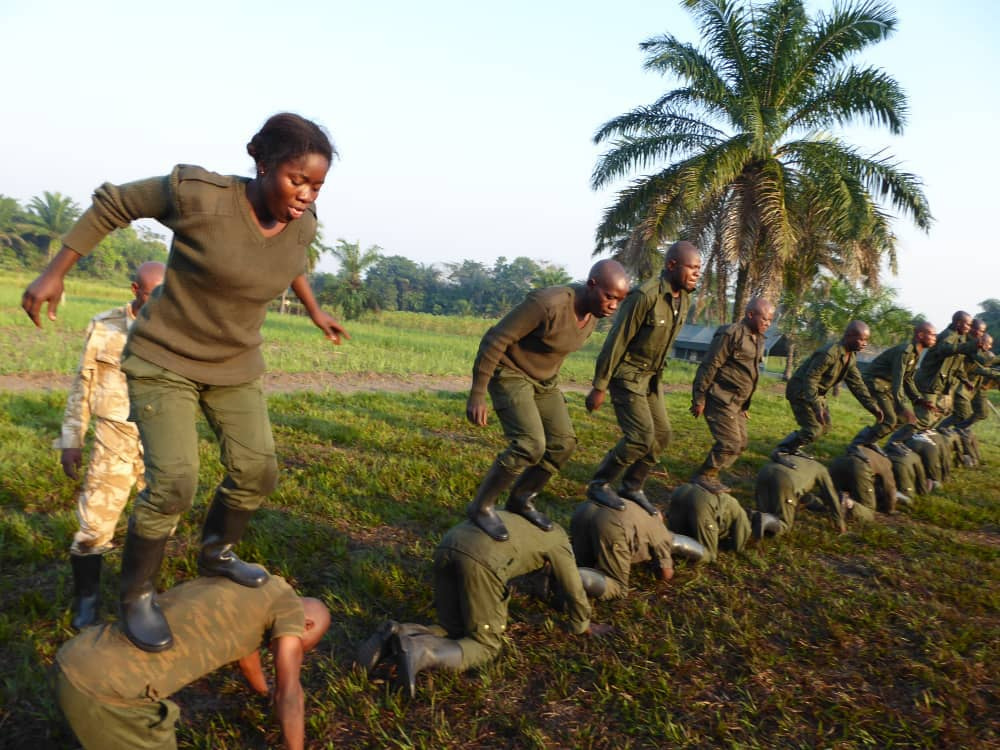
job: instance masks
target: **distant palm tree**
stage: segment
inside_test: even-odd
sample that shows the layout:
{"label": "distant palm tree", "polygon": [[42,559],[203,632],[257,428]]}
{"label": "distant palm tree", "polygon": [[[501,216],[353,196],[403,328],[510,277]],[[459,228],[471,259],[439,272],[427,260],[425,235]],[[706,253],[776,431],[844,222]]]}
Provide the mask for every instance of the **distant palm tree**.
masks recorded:
{"label": "distant palm tree", "polygon": [[58,192],[52,193],[45,191],[41,197],[35,196],[29,204],[21,222],[21,230],[39,238],[44,244],[47,260],[50,260],[60,245],[62,236],[70,229],[81,213],[80,207],[70,198]]}
{"label": "distant palm tree", "polygon": [[573,280],[569,273],[561,266],[546,263],[542,263],[532,279],[532,287],[538,289],[557,286],[562,286],[568,284]]}
{"label": "distant palm tree", "polygon": [[350,242],[342,238],[337,240],[337,244],[329,249],[330,254],[341,264],[337,275],[339,283],[335,298],[343,311],[345,319],[354,319],[370,306],[367,291],[364,287],[363,275],[366,270],[377,262],[381,255],[381,248],[377,245],[372,245],[363,252],[360,247],[360,241]]}
{"label": "distant palm tree", "polygon": [[6,247],[16,252],[25,249],[29,244],[23,236],[20,227],[23,221],[23,211],[17,200],[0,194],[0,247]]}
{"label": "distant palm tree", "polygon": [[821,217],[835,237],[863,237],[878,220],[878,200],[884,200],[926,230],[933,221],[918,177],[900,170],[891,158],[880,154],[866,156],[826,131],[836,126],[860,120],[901,133],[906,111],[905,96],[895,80],[880,70],[848,64],[851,55],[891,35],[897,21],[890,6],[873,2],[837,4],[831,13],[808,18],[802,0],[775,0],[763,5],[727,0],[682,0],[700,24],[704,51],[667,34],[644,41],[646,68],[678,77],[684,85],[668,92],[650,106],[637,108],[602,125],[595,136],[595,143],[611,142],[611,149],[601,156],[592,176],[593,188],[602,188],[638,170],[668,163],[621,190],[597,229],[597,254],[615,248],[622,259],[647,257],[650,249],[678,236],[695,239],[716,263],[728,266],[734,290],[732,317],[737,319],[751,294],[774,293],[782,284],[784,265],[795,256],[799,235],[795,210],[805,195],[821,200],[826,212]]}

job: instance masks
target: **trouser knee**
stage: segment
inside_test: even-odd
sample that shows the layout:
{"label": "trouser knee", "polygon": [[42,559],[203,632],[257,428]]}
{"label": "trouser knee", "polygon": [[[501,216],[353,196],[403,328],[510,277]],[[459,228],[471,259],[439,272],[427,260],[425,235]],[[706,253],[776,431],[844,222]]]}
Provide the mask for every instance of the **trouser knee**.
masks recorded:
{"label": "trouser knee", "polygon": [[567,463],[576,450],[578,442],[576,436],[561,436],[553,441],[547,448],[547,457],[553,468],[560,470]]}
{"label": "trouser knee", "polygon": [[228,477],[233,487],[247,494],[263,497],[268,495],[276,489],[278,481],[278,470],[277,461],[275,455],[259,454],[250,454],[242,457],[229,468]]}

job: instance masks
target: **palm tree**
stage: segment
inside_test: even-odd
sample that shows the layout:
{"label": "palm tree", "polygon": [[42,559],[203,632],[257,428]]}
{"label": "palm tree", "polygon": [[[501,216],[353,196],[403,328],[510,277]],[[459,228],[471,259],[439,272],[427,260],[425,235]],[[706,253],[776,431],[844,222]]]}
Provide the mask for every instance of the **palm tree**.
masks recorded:
{"label": "palm tree", "polygon": [[0,194],[0,248],[8,248],[20,256],[20,252],[27,248],[29,244],[22,235],[20,228],[23,222],[23,211],[17,200]]}
{"label": "palm tree", "polygon": [[52,193],[45,191],[41,197],[35,196],[29,204],[21,222],[21,230],[39,238],[45,245],[47,260],[51,260],[54,253],[59,247],[62,237],[72,226],[81,213],[80,208],[72,199],[58,192]]}
{"label": "palm tree", "polygon": [[637,179],[619,193],[597,229],[597,254],[613,248],[627,261],[630,253],[642,258],[669,238],[686,237],[700,241],[717,263],[728,266],[734,290],[732,315],[736,320],[750,295],[776,291],[781,285],[784,266],[794,256],[799,239],[795,206],[806,194],[821,199],[833,236],[862,238],[876,222],[881,199],[926,230],[933,220],[918,177],[900,170],[892,158],[879,154],[866,156],[828,132],[831,128],[860,120],[900,133],[906,117],[905,96],[896,81],[881,70],[848,64],[853,54],[891,35],[897,22],[891,6],[874,2],[836,5],[831,13],[808,18],[802,0],[775,0],[760,7],[738,0],[682,0],[701,26],[704,51],[667,34],[643,42],[646,68],[678,77],[684,85],[668,92],[650,106],[639,107],[604,124],[595,135],[595,143],[612,142],[592,174],[592,187],[600,189],[637,170],[668,164]]}
{"label": "palm tree", "polygon": [[329,248],[329,253],[341,264],[337,276],[340,283],[337,290],[336,299],[347,319],[353,319],[359,316],[363,310],[369,306],[369,299],[363,283],[363,274],[370,266],[374,265],[381,256],[381,248],[377,245],[372,245],[363,252],[360,247],[360,241],[350,242],[341,238],[334,247]]}

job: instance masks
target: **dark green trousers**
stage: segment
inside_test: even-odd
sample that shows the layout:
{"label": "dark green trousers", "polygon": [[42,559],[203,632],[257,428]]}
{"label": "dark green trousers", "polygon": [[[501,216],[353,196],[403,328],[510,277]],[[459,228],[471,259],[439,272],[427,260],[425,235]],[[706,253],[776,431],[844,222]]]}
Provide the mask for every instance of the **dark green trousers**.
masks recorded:
{"label": "dark green trousers", "polygon": [[510,591],[506,583],[493,571],[467,555],[452,549],[440,548],[435,552],[433,568],[434,602],[438,621],[450,638],[456,639],[462,651],[462,670],[471,669],[495,659],[502,648],[502,638],[507,626]]}
{"label": "dark green trousers", "polygon": [[519,474],[525,469],[536,464],[553,474],[559,472],[576,450],[577,440],[569,415],[564,395],[558,386],[558,380],[538,382],[508,368],[498,367],[489,383],[488,388],[494,408],[508,442],[507,448],[499,454],[497,461],[512,473]]}
{"label": "dark green trousers", "polygon": [[616,380],[611,380],[609,391],[618,423],[624,434],[611,451],[619,465],[627,467],[642,463],[651,468],[657,464],[661,452],[668,448],[672,435],[671,427],[659,386],[652,386],[641,393]]}
{"label": "dark green trousers", "polygon": [[871,395],[883,413],[883,419],[872,426],[874,440],[878,441],[889,435],[904,424],[897,410],[897,405],[889,383],[865,381]]}
{"label": "dark green trousers", "polygon": [[175,724],[179,717],[179,708],[174,702],[165,699],[144,701],[125,706],[102,702],[78,689],[57,668],[55,680],[57,700],[68,722],[85,750],[177,750]]}
{"label": "dark green trousers", "polygon": [[736,462],[748,444],[747,419],[740,407],[734,404],[724,404],[709,396],[706,400],[704,415],[706,422],[715,441],[700,470],[703,473],[717,474],[719,470],[727,468]]}
{"label": "dark green trousers", "polygon": [[144,451],[146,488],[137,496],[133,512],[136,532],[147,540],[169,536],[180,516],[191,507],[197,489],[199,461],[196,419],[200,409],[220,443],[220,459],[227,473],[215,493],[226,506],[241,510],[255,511],[277,485],[277,464],[272,433],[260,379],[235,386],[217,386],[198,383],[130,354],[122,361],[122,370],[127,374],[130,403],[130,420],[137,424]]}
{"label": "dark green trousers", "polygon": [[827,409],[826,397],[820,397],[814,402],[798,397],[788,397],[789,403],[799,428],[797,434],[801,445],[805,446],[813,443],[829,431],[830,426],[820,422],[816,414],[816,408]]}

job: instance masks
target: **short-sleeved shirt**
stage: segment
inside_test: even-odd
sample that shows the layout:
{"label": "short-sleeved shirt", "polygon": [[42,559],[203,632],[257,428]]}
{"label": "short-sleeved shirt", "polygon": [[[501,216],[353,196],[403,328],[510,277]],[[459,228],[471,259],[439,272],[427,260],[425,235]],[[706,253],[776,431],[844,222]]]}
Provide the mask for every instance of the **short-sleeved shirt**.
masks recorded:
{"label": "short-sleeved shirt", "polygon": [[61,647],[55,659],[65,676],[76,688],[101,701],[125,705],[137,701],[165,698],[201,677],[250,654],[260,646],[266,634],[272,639],[284,636],[301,636],[306,628],[302,602],[288,583],[280,576],[271,576],[266,584],[258,588],[247,588],[222,577],[200,578],[180,585],[158,596],[158,602],[171,628],[174,639],[174,647],[159,653],[144,652],[131,644],[115,623],[89,627]]}

